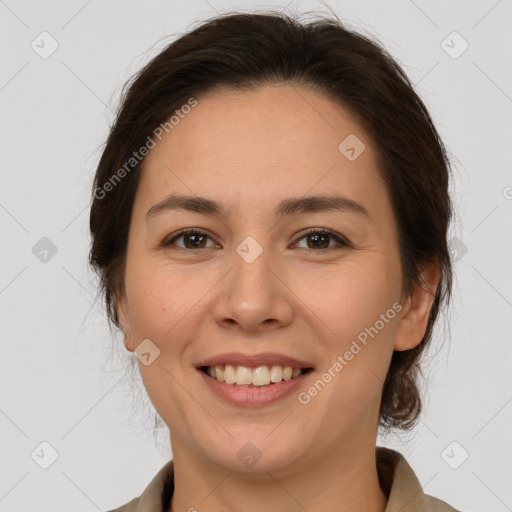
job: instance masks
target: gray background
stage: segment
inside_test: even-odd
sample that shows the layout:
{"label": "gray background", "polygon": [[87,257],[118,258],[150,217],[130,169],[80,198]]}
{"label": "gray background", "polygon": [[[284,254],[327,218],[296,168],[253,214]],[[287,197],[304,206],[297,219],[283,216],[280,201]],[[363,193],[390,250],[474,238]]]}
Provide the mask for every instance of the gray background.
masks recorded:
{"label": "gray background", "polygon": [[[511,229],[512,210],[511,139],[512,89],[512,1],[429,1],[425,0],[320,2],[246,2],[242,5],[219,0],[126,2],[93,0],[64,2],[0,0],[0,32],[2,55],[0,72],[1,148],[0,224],[2,232],[0,279],[1,356],[0,361],[0,511],[106,511],[137,496],[171,455],[166,428],[160,428],[156,444],[152,437],[152,414],[139,381],[134,388],[125,369],[129,361],[119,336],[112,341],[100,301],[96,299],[96,280],[87,267],[89,195],[92,178],[123,83],[171,40],[212,14],[238,8],[256,10],[268,6],[299,12],[314,10],[329,14],[328,6],[350,27],[377,36],[408,73],[428,107],[452,157],[454,169],[452,188],[458,215],[451,234],[456,264],[455,294],[445,337],[449,339],[432,358],[427,375],[429,392],[421,422],[413,434],[393,434],[378,441],[405,454],[426,491],[465,511],[512,511],[511,464],[512,387],[510,383],[512,345],[509,324],[512,312]],[[59,455],[47,470],[40,467],[52,461],[52,449]]]}

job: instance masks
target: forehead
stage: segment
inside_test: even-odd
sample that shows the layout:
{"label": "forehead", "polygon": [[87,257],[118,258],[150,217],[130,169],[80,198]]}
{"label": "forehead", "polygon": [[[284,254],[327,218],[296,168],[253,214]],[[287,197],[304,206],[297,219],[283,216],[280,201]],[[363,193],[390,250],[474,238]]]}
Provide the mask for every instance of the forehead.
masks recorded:
{"label": "forehead", "polygon": [[140,185],[140,199],[147,203],[159,200],[172,191],[196,195],[221,197],[237,207],[246,204],[262,206],[268,200],[308,194],[340,192],[349,197],[362,199],[363,195],[367,204],[377,206],[381,202],[385,186],[375,165],[375,154],[371,141],[348,110],[321,94],[298,86],[283,85],[263,87],[245,92],[229,90],[214,91],[196,98],[197,105],[179,120],[146,157]]}

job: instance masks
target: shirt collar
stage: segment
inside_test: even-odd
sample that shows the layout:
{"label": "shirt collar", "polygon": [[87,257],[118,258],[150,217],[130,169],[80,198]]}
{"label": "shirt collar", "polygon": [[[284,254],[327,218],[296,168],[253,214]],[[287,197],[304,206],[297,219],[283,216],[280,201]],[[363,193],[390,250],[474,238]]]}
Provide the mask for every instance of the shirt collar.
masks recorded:
{"label": "shirt collar", "polygon": [[[455,510],[447,505],[424,494],[422,487],[411,467],[400,453],[384,447],[376,447],[377,470],[381,487],[389,497],[385,512],[423,512],[427,510],[444,510],[448,511]],[[168,506],[167,502],[172,495],[174,488],[174,468],[172,460],[165,464],[151,481],[140,496],[131,502],[129,508],[121,508],[118,512],[167,512]]]}

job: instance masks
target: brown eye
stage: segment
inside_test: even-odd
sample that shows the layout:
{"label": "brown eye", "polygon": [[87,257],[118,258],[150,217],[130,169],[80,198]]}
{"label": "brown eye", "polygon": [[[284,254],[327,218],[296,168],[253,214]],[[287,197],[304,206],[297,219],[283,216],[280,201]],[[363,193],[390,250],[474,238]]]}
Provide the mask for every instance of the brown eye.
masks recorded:
{"label": "brown eye", "polygon": [[[186,229],[188,230],[183,230],[178,233],[171,238],[164,241],[162,245],[165,247],[169,247],[175,245],[180,248],[193,250],[196,249],[204,249],[209,247],[206,247],[206,242],[210,237],[205,233],[201,231],[194,229]],[[178,239],[183,239],[183,245],[179,245],[175,243]]]}
{"label": "brown eye", "polygon": [[[323,230],[315,229],[311,229],[301,236],[298,240],[306,239],[307,247],[304,248],[308,250],[323,249],[328,249],[344,247],[350,247],[351,245],[349,241],[341,235],[330,230],[322,229]],[[330,246],[330,242],[334,240],[337,243],[333,246]]]}
{"label": "brown eye", "polygon": [[[298,240],[306,239],[307,246],[303,248],[311,252],[318,250],[352,247],[351,243],[343,236],[330,230],[324,229],[311,229],[302,235]],[[163,247],[169,248],[173,246],[186,250],[205,249],[213,247],[219,247],[217,244],[207,247],[207,240],[212,238],[205,232],[195,229],[188,228],[180,231],[171,237],[166,239],[162,244]],[[182,244],[175,243],[181,239],[183,240]],[[334,240],[335,244],[331,244]]]}

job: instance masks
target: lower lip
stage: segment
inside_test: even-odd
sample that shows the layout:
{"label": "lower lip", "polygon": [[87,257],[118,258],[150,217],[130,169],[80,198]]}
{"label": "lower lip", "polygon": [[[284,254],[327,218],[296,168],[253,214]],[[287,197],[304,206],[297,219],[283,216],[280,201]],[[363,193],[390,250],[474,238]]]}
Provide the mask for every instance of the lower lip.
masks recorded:
{"label": "lower lip", "polygon": [[255,407],[268,405],[282,398],[295,392],[312,372],[312,370],[293,379],[276,383],[261,387],[246,387],[227,384],[211,377],[201,370],[198,370],[205,382],[210,388],[213,391],[222,398],[233,405],[245,407]]}

